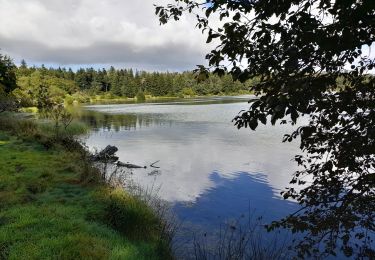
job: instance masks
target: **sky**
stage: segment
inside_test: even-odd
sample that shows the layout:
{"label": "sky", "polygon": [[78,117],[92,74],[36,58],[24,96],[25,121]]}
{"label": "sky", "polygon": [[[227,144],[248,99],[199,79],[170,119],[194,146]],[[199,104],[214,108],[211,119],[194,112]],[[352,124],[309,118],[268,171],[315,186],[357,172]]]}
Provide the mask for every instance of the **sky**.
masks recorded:
{"label": "sky", "polygon": [[96,68],[107,67],[113,65],[118,68],[133,68],[142,70],[173,71],[193,70],[199,64],[205,64],[204,56],[210,48],[205,43],[205,38],[195,26],[194,16],[185,15],[179,22],[171,22],[166,25],[160,26],[153,4],[163,5],[174,2],[171,0],[63,0],[0,0],[0,52],[7,55],[11,56],[16,64],[20,63],[21,59],[25,59],[28,65],[62,66],[75,68],[92,66]]}

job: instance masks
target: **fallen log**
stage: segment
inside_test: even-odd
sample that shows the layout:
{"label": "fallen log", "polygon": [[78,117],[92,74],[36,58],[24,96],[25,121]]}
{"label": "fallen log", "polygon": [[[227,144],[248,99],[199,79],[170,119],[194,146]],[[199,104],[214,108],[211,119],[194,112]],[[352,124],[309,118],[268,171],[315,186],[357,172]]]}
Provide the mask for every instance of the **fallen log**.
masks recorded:
{"label": "fallen log", "polygon": [[119,149],[115,146],[108,145],[107,147],[102,150],[102,151],[98,153],[98,156],[113,156],[118,150]]}
{"label": "fallen log", "polygon": [[91,159],[94,161],[109,162],[115,162],[119,159],[115,154],[118,150],[118,148],[114,146],[108,145],[108,146],[98,153],[93,155]]}
{"label": "fallen log", "polygon": [[133,164],[128,163],[124,163],[119,161],[117,162],[117,166],[122,167],[131,168],[135,169],[138,168],[142,168],[146,169],[148,167],[146,166],[141,166]]}

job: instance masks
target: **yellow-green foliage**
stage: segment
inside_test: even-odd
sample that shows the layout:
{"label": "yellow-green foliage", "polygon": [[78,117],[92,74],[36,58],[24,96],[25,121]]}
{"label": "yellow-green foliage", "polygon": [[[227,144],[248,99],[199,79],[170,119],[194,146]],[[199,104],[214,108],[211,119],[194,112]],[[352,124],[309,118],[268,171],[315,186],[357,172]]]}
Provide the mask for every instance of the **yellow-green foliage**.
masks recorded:
{"label": "yellow-green foliage", "polygon": [[36,107],[22,107],[24,108],[20,108],[19,111],[25,113],[31,113],[35,114],[38,113],[38,108]]}
{"label": "yellow-green foliage", "polygon": [[75,93],[79,90],[74,81],[49,75],[44,75],[44,77],[40,71],[35,71],[28,76],[19,76],[17,79],[17,83],[19,87],[13,93],[17,98],[17,99],[21,101],[21,105],[25,106],[29,106],[35,104],[35,95],[37,94],[38,90],[37,90],[40,85],[48,86],[49,96],[54,102],[60,103],[64,101],[65,97],[69,94]]}
{"label": "yellow-green foliage", "polygon": [[64,103],[68,105],[72,105],[74,101],[74,99],[71,95],[67,95],[64,100]]}
{"label": "yellow-green foliage", "polygon": [[[103,184],[82,184],[80,176],[85,169],[78,154],[54,148],[47,151],[43,146],[33,141],[27,143],[0,130],[0,259],[164,259],[170,256],[155,235],[158,231],[156,218],[147,206],[120,190],[111,191]],[[119,217],[114,221],[112,217]]]}
{"label": "yellow-green foliage", "polygon": [[136,96],[137,103],[138,102],[144,102],[146,99],[146,97],[144,93],[145,92],[139,91]]}
{"label": "yellow-green foliage", "polygon": [[77,92],[73,94],[72,95],[73,100],[74,98],[74,102],[82,103],[86,103],[90,102],[90,96],[82,92],[78,92],[80,91]]}
{"label": "yellow-green foliage", "polygon": [[183,96],[194,96],[196,95],[195,91],[191,88],[186,88],[186,87],[182,89],[181,92]]}

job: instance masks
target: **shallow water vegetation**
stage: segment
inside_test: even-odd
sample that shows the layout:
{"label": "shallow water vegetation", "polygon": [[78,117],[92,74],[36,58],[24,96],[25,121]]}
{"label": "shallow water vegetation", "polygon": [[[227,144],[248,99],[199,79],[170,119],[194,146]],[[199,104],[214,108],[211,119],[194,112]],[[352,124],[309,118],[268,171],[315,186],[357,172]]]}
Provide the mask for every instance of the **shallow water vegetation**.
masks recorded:
{"label": "shallow water vegetation", "polygon": [[239,260],[248,259],[258,260],[283,259],[293,259],[293,252],[289,251],[288,248],[290,237],[286,234],[275,233],[266,235],[263,222],[261,217],[255,217],[254,213],[248,216],[244,215],[237,219],[229,221],[221,225],[219,231],[214,238],[207,234],[195,233],[193,238],[194,254],[195,259],[202,259],[206,260],[223,259]]}
{"label": "shallow water vegetation", "polygon": [[[96,176],[107,183],[107,189],[103,189],[102,194],[98,196],[106,206],[105,213],[105,219],[106,223],[122,233],[134,239],[138,239],[147,237],[152,240],[158,241],[158,246],[163,254],[163,259],[170,259],[171,255],[175,255],[174,237],[181,224],[176,215],[171,209],[170,204],[158,196],[159,189],[155,189],[153,186],[145,189],[138,184],[131,178],[132,170],[114,163],[109,162],[103,163],[102,161],[94,170],[101,169],[97,174],[91,174],[91,176]],[[122,192],[126,189],[126,193]]]}
{"label": "shallow water vegetation", "polygon": [[[161,238],[158,227],[158,218],[147,205],[121,190],[113,190],[98,177],[99,173],[86,158],[85,149],[67,138],[53,139],[45,128],[40,128],[31,120],[17,120],[1,116],[0,129],[0,206],[0,259],[169,259],[171,255],[168,247]],[[50,141],[50,146],[45,146]]]}

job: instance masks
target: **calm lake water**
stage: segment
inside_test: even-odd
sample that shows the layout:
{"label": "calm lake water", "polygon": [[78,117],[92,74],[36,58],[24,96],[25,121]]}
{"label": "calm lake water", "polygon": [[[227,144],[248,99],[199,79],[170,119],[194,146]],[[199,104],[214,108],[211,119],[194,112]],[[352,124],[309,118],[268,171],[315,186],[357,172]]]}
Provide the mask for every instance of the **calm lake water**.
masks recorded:
{"label": "calm lake water", "polygon": [[237,218],[252,211],[262,216],[265,224],[282,217],[296,209],[295,203],[283,200],[280,196],[280,191],[287,186],[292,174],[296,169],[296,164],[291,160],[299,151],[297,143],[281,143],[283,134],[292,132],[293,127],[284,125],[261,126],[255,131],[244,129],[239,130],[233,126],[232,120],[241,110],[249,108],[248,100],[252,97],[222,97],[187,100],[158,103],[98,105],[87,106],[78,111],[80,118],[93,127],[86,141],[90,148],[102,149],[109,144],[119,147],[118,154],[120,161],[145,166],[157,161],[156,166],[160,167],[156,173],[153,168],[133,170],[132,179],[143,187],[157,189],[159,197],[171,203],[173,210],[184,223],[184,232],[197,231],[214,234],[221,224],[228,220]]}

